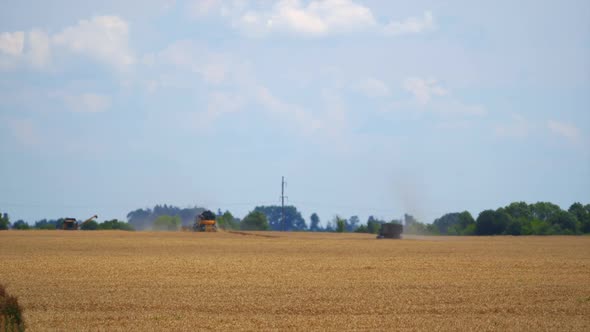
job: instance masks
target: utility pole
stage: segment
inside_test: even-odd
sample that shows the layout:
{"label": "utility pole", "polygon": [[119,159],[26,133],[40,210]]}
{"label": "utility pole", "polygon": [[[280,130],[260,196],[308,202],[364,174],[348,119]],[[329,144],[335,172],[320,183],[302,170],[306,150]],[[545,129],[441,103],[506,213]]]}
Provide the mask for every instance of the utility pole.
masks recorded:
{"label": "utility pole", "polygon": [[284,176],[282,176],[281,191],[281,222],[283,231],[287,230],[286,229],[285,227],[284,212],[284,197],[285,199],[284,192],[284,187],[285,185]]}

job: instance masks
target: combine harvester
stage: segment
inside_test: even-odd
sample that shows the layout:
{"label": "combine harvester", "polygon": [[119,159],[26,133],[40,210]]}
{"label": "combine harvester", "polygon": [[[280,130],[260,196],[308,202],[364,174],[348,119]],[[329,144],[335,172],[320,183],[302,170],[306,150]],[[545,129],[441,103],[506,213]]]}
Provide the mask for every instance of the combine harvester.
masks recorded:
{"label": "combine harvester", "polygon": [[206,210],[200,214],[195,218],[195,222],[193,226],[193,231],[200,232],[217,232],[217,226],[216,217],[214,213],[209,210]]}
{"label": "combine harvester", "polygon": [[82,222],[78,222],[75,218],[66,218],[63,223],[62,225],[62,229],[65,230],[77,230],[85,224],[89,222],[98,217],[96,214],[88,219]]}
{"label": "combine harvester", "polygon": [[381,224],[381,227],[379,233],[376,238],[379,239],[387,238],[390,239],[400,239],[403,231],[403,227],[401,224],[395,223],[383,223],[385,224]]}

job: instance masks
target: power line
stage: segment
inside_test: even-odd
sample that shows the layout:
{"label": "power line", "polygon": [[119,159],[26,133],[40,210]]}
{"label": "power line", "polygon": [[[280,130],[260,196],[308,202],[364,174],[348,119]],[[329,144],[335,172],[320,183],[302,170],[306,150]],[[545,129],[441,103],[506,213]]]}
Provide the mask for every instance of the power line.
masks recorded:
{"label": "power line", "polygon": [[284,176],[282,176],[281,189],[281,220],[283,231],[286,231],[285,222],[284,215],[285,217],[284,210],[284,200],[285,198],[284,193],[284,189],[285,185]]}

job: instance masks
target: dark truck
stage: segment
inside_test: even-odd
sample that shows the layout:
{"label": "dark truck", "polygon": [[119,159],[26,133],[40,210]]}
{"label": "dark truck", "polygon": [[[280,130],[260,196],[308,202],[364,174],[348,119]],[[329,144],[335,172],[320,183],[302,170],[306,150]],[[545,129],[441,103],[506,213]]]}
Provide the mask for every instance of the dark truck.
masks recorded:
{"label": "dark truck", "polygon": [[400,239],[403,231],[403,227],[401,224],[395,223],[383,223],[385,224],[381,224],[381,227],[377,236],[377,239],[387,238],[392,239]]}

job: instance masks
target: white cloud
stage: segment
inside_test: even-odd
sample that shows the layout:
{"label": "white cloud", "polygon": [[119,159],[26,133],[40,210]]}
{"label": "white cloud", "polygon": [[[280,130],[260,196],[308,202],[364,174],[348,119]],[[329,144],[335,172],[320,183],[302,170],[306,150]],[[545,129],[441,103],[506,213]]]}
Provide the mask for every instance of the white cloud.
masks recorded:
{"label": "white cloud", "polygon": [[368,78],[361,81],[358,85],[358,89],[367,96],[372,98],[379,97],[386,97],[391,95],[390,90],[385,83],[377,79],[373,78]]}
{"label": "white cloud", "polygon": [[181,40],[173,43],[160,52],[144,55],[142,59],[142,63],[150,67],[172,66],[182,70],[182,72],[187,73],[197,74],[203,78],[207,83],[214,85],[219,85],[228,80],[229,71],[231,66],[235,71],[239,65],[239,61],[230,61],[227,55],[210,51],[208,48],[187,40]]}
{"label": "white cloud", "polygon": [[51,51],[50,38],[47,33],[41,30],[34,29],[28,33],[28,48],[27,55],[30,62],[34,67],[41,68],[46,67],[50,61]]}
{"label": "white cloud", "polygon": [[273,32],[288,33],[311,37],[321,37],[336,34],[371,29],[375,31],[383,31],[388,35],[416,34],[434,30],[436,27],[432,11],[425,11],[423,17],[409,17],[402,21],[392,21],[387,24],[381,24],[376,20],[372,10],[368,7],[351,0],[313,0],[309,1],[295,0],[263,1],[254,2],[243,0],[224,1],[220,0],[195,0],[190,2],[187,9],[190,15],[198,19],[212,15],[216,15],[228,19],[233,27],[250,36],[263,36]]}
{"label": "white cloud", "polygon": [[89,20],[80,20],[77,25],[68,27],[53,36],[40,29],[33,29],[26,33],[21,31],[0,33],[0,67],[12,68],[19,64],[27,63],[36,68],[47,68],[51,62],[51,54],[63,50],[87,56],[115,67],[120,70],[124,70],[130,65],[135,63],[135,58],[128,44],[129,33],[128,24],[122,19],[116,16],[96,16]]}
{"label": "white cloud", "polygon": [[571,142],[575,143],[579,142],[581,138],[581,134],[579,129],[573,124],[554,120],[548,120],[547,123],[547,128],[554,134],[561,137],[565,138]]}
{"label": "white cloud", "polygon": [[93,93],[84,93],[80,94],[60,94],[64,102],[69,109],[74,112],[85,113],[93,113],[102,112],[109,108],[111,104],[111,98],[105,95]]}
{"label": "white cloud", "polygon": [[20,56],[23,52],[24,46],[24,42],[25,34],[21,30],[16,32],[6,32],[0,33],[0,52],[8,55],[15,56]]}
{"label": "white cloud", "polygon": [[[152,93],[161,87],[172,88],[176,87],[189,88],[195,85],[195,74],[206,83],[206,89],[210,89],[208,95],[207,110],[191,110],[188,114],[190,123],[201,123],[205,121],[213,121],[221,116],[247,110],[254,112],[261,111],[271,118],[279,118],[288,128],[304,135],[316,134],[320,131],[330,135],[333,128],[342,127],[337,124],[345,122],[346,117],[332,100],[323,107],[314,111],[302,106],[283,99],[273,93],[272,88],[258,81],[250,66],[239,59],[229,54],[212,52],[206,46],[190,41],[176,41],[161,51],[143,57],[142,62],[155,74],[157,78],[146,79],[143,83],[147,91]],[[229,89],[221,93],[219,89]],[[383,93],[381,86],[379,93]]]}
{"label": "white cloud", "polygon": [[485,116],[487,113],[485,106],[477,104],[467,104],[455,96],[452,95],[450,90],[441,86],[437,80],[433,78],[429,78],[409,77],[403,83],[403,88],[412,95],[414,101],[399,101],[395,102],[390,105],[393,109],[414,109],[418,111],[422,111],[426,110],[446,116]]}
{"label": "white cloud", "polygon": [[498,136],[503,137],[522,138],[527,137],[531,129],[531,125],[522,115],[518,114],[512,114],[510,122],[498,125],[495,128],[495,134]]}
{"label": "white cloud", "polygon": [[269,29],[276,29],[283,30],[310,35],[323,35],[328,33],[361,29],[372,26],[376,24],[375,20],[370,9],[361,5],[356,4],[349,0],[338,0],[312,1],[306,6],[302,5],[299,0],[282,0],[274,8],[272,13],[265,21]]}
{"label": "white cloud", "polygon": [[127,22],[116,16],[96,16],[89,20],[80,20],[77,25],[65,28],[63,31],[53,36],[52,40],[57,46],[65,48],[74,53],[82,54],[116,67],[117,68],[123,70],[128,66],[135,63],[135,58],[128,45],[128,26]]}
{"label": "white cloud", "polygon": [[5,70],[10,70],[16,67],[20,63],[24,47],[25,32],[20,31],[14,32],[4,32],[0,33],[0,69]]}
{"label": "white cloud", "polygon": [[224,3],[220,0],[197,0],[190,2],[188,7],[190,14],[196,17],[201,17],[206,16],[210,14],[214,11],[221,7]]}
{"label": "white cloud", "polygon": [[[275,96],[268,88],[257,82],[256,78],[242,62],[227,54],[211,52],[207,47],[185,40],[173,43],[160,52],[144,56],[142,62],[148,66],[154,68],[156,72],[167,71],[167,78],[161,75],[156,79],[145,80],[145,87],[151,94],[161,87],[187,86],[194,84],[191,74],[196,74],[207,84],[208,88],[216,90],[209,93],[207,111],[192,115],[192,119],[200,123],[204,121],[211,121],[224,114],[238,112],[246,103],[257,103],[267,114],[285,117],[291,120],[286,122],[296,124],[298,129],[313,130],[319,126],[319,122],[301,107],[284,102]],[[220,92],[216,89],[220,87],[228,87],[236,91],[235,93]],[[168,77],[172,77],[172,81]]]}
{"label": "white cloud", "polygon": [[387,24],[384,28],[386,34],[394,35],[415,34],[422,33],[428,31],[434,30],[436,27],[434,21],[433,15],[430,11],[426,11],[422,17],[411,17],[399,22],[393,21]]}
{"label": "white cloud", "polygon": [[405,80],[403,85],[406,90],[411,93],[420,104],[425,105],[429,103],[433,96],[443,96],[448,94],[448,91],[440,86],[436,80],[431,78],[429,79],[425,79],[414,77]]}
{"label": "white cloud", "polygon": [[0,67],[11,69],[21,64],[29,64],[36,68],[42,68],[46,67],[50,60],[51,48],[49,37],[44,31],[34,29],[29,32],[22,32],[4,33],[0,34]]}

